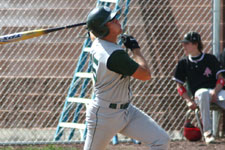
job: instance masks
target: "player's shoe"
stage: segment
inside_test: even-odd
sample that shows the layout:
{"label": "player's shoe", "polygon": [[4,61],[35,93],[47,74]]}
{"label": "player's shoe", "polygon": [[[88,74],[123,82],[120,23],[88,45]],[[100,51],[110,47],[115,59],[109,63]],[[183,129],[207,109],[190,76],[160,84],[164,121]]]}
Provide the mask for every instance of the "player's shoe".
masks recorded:
{"label": "player's shoe", "polygon": [[213,136],[211,131],[206,131],[205,133],[204,131],[204,136],[206,144],[210,144],[215,142],[215,138]]}

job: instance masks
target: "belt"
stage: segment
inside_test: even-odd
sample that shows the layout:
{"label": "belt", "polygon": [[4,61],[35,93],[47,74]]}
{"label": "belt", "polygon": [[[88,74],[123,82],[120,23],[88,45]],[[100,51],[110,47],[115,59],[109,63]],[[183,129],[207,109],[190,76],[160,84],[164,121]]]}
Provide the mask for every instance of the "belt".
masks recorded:
{"label": "belt", "polygon": [[111,103],[103,100],[95,99],[91,102],[95,105],[96,105],[107,108],[116,109],[124,109],[128,108],[129,104],[129,102],[127,103],[121,104],[120,102],[119,104],[115,103]]}
{"label": "belt", "polygon": [[129,104],[130,103],[120,104],[110,103],[109,108],[114,109],[124,109],[128,108]]}

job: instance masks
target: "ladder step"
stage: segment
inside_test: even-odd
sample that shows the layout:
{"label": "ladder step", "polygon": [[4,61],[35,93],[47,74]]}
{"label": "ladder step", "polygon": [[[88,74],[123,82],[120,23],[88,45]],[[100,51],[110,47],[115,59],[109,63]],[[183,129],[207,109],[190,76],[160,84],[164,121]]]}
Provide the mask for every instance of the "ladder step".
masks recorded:
{"label": "ladder step", "polygon": [[82,50],[85,52],[90,52],[91,50],[91,48],[90,47],[86,47]]}
{"label": "ladder step", "polygon": [[92,99],[84,98],[68,97],[70,98],[66,99],[69,101],[67,102],[72,102],[83,103],[87,104],[91,102]]}
{"label": "ladder step", "polygon": [[62,122],[58,124],[60,125],[58,126],[62,127],[71,128],[84,129],[86,128],[85,124],[77,123],[70,123],[66,122]]}
{"label": "ladder step", "polygon": [[107,2],[116,3],[118,1],[116,0],[98,0],[101,2]]}
{"label": "ladder step", "polygon": [[85,72],[77,72],[76,75],[77,77],[84,78],[93,78],[93,73]]}

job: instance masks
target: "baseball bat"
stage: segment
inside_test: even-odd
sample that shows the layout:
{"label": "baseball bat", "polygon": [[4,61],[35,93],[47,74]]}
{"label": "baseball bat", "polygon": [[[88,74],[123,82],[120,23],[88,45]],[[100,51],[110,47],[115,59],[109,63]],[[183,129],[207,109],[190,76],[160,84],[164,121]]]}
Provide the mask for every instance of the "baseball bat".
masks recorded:
{"label": "baseball bat", "polygon": [[52,28],[44,29],[40,29],[28,31],[21,32],[7,35],[1,36],[0,37],[0,44],[5,44],[13,42],[15,42],[28,39],[36,37],[47,34],[53,32],[65,29],[81,26],[86,25],[85,21],[84,23],[80,23],[66,26],[62,27]]}

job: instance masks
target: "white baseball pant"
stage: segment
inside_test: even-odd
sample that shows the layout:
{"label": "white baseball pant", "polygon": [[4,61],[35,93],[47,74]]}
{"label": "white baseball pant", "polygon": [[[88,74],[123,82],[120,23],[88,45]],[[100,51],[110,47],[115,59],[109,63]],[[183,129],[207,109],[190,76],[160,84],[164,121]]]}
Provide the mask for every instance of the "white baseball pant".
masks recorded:
{"label": "white baseball pant", "polygon": [[[201,115],[202,116],[203,128],[203,132],[211,131],[212,133],[212,121],[210,115],[210,102],[211,98],[210,91],[213,89],[209,89],[203,88],[198,90],[197,90],[195,94],[195,101],[198,106],[199,106]],[[215,103],[220,107],[224,109],[225,109],[225,90],[221,90],[218,94],[218,99]]]}

